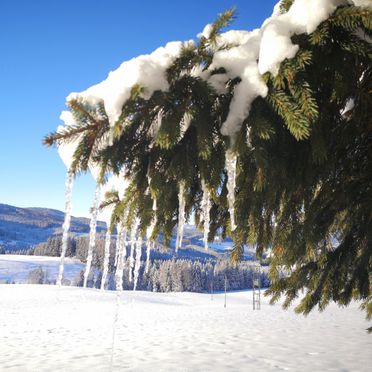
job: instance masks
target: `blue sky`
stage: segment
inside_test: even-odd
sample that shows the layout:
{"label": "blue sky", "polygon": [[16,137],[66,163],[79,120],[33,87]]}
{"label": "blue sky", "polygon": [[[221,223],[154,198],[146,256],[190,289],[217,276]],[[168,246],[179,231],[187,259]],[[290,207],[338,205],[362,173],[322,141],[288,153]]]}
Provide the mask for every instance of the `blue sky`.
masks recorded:
{"label": "blue sky", "polygon": [[[117,68],[123,61],[141,54],[146,54],[171,40],[188,40],[194,37],[222,11],[235,5],[237,9],[237,18],[230,28],[250,30],[260,26],[265,18],[270,17],[275,0],[258,1],[240,0],[137,1],[117,0],[1,0],[0,5],[0,157],[0,202],[23,207],[33,206],[64,209],[64,192],[65,168],[55,149],[46,149],[41,143],[43,136],[60,125],[59,114],[65,107],[65,97],[72,91],[81,91],[105,79],[109,71]],[[73,215],[88,216],[94,192],[94,184],[91,175],[84,175],[76,179],[73,202]]]}

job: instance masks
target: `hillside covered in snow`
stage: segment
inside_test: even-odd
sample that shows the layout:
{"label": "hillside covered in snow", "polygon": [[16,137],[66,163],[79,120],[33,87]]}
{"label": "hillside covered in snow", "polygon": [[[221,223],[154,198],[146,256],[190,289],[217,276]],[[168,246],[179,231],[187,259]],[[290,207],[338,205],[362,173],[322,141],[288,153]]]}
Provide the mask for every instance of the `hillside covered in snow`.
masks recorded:
{"label": "hillside covered in snow", "polygon": [[[64,213],[57,210],[45,208],[23,208],[0,203],[0,250],[4,250],[9,252],[27,249],[39,243],[44,242],[51,236],[61,234],[62,230],[62,226],[64,219]],[[81,217],[72,217],[71,226],[71,232],[79,234],[89,233],[89,219]],[[97,231],[101,231],[105,229],[105,224],[99,221],[97,227]]]}

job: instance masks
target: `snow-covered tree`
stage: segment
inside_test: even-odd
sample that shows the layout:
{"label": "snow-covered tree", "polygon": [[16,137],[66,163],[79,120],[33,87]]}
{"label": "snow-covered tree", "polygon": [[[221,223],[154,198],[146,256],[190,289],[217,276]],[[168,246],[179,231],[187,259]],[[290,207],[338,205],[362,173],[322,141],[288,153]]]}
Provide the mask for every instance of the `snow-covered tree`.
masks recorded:
{"label": "snow-covered tree", "polygon": [[27,279],[27,283],[30,284],[43,284],[45,280],[45,273],[41,266],[38,267],[38,268],[31,270],[28,274]]}
{"label": "snow-covered tree", "polygon": [[[235,243],[232,260],[239,261],[245,243],[256,244],[258,257],[267,249],[272,251],[270,292],[274,301],[284,294],[287,307],[304,287],[305,295],[297,310],[306,314],[318,304],[321,310],[332,300],[345,305],[353,298],[363,300],[368,314],[372,315],[371,293],[372,239],[372,177],[371,69],[372,3],[367,0],[282,0],[260,29],[251,32],[241,31],[220,32],[230,22],[234,12],[230,9],[204,29],[197,42],[170,43],[151,54],[126,62],[103,82],[79,94],[69,95],[67,102],[72,116],[63,128],[45,138],[46,145],[76,145],[69,172],[88,171],[90,164],[99,164],[99,182],[103,182],[105,174],[121,172],[130,182],[123,199],[118,199],[112,221],[130,228],[135,218],[140,218],[139,235],[144,238],[147,229],[153,222],[152,239],[162,232],[167,242],[176,223],[182,224],[193,211],[200,227],[207,228],[210,240],[219,231],[232,237]],[[203,224],[208,204],[210,227]],[[278,275],[284,267],[289,275]]]}

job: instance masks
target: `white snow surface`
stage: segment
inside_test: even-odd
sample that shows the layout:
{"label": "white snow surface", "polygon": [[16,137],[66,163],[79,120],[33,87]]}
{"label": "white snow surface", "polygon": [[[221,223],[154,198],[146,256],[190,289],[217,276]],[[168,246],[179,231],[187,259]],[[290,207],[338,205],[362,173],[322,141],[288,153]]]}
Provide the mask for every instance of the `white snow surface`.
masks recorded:
{"label": "white snow surface", "polygon": [[[264,298],[260,311],[252,311],[252,293],[247,291],[227,293],[227,307],[223,308],[224,294],[215,294],[212,301],[210,294],[180,293],[158,293],[125,291],[121,293],[72,287],[62,287],[42,285],[0,285],[0,342],[1,346],[0,361],[1,370],[10,372],[31,371],[195,371],[369,371],[372,361],[372,338],[364,330],[372,325],[365,320],[356,303],[352,303],[348,308],[339,308],[332,303],[323,313],[315,312],[306,317],[294,314],[292,310],[285,311],[278,305],[270,306]],[[113,328],[114,321],[116,326],[114,335]]]}
{"label": "white snow surface", "polygon": [[[0,283],[3,283],[7,281],[14,282],[17,284],[23,284],[27,283],[28,273],[32,270],[36,269],[40,267],[46,272],[49,280],[57,280],[60,262],[60,257],[35,256],[21,255],[12,255],[8,254],[6,255],[0,255]],[[80,272],[81,270],[85,268],[85,264],[77,259],[71,258],[64,258],[64,278],[73,281]]]}

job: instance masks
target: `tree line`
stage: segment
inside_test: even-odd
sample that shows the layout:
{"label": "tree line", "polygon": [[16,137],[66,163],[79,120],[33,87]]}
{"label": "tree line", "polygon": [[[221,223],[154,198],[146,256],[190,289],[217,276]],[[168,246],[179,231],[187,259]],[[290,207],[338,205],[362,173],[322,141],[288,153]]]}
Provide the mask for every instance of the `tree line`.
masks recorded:
{"label": "tree line", "polygon": [[[170,260],[157,260],[151,261],[148,272],[145,272],[145,266],[143,261],[140,269],[137,289],[142,290],[156,292],[199,292],[222,291],[225,289],[225,278],[226,278],[226,290],[239,290],[252,288],[252,284],[253,272],[256,268],[255,263],[248,261],[241,262],[233,265],[229,259],[208,260],[204,261],[187,259],[176,260],[174,258]],[[54,284],[47,272],[40,267],[30,271],[28,278],[28,284]],[[88,281],[88,287],[96,288],[100,288],[101,284],[102,274],[100,267],[96,267],[91,272]],[[123,286],[125,290],[133,290],[133,282],[129,281],[130,270],[131,270],[129,257],[127,258],[124,265]],[[84,270],[81,270],[72,281],[65,279],[64,285],[83,286],[84,276]],[[262,267],[260,275],[261,288],[268,287],[270,283],[267,274],[267,267]],[[115,290],[114,272],[112,270],[109,275],[108,284],[108,290]]]}

